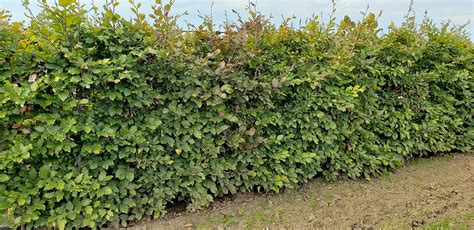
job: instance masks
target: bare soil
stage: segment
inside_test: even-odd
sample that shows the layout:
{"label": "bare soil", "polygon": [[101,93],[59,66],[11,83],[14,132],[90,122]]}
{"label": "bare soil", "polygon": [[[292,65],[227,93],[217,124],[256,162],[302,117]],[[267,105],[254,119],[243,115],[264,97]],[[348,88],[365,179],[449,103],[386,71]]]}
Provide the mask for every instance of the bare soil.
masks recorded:
{"label": "bare soil", "polygon": [[393,173],[369,180],[345,180],[334,182],[328,182],[321,178],[317,178],[297,189],[288,189],[278,194],[239,194],[233,197],[214,202],[211,207],[195,212],[172,212],[157,221],[143,223],[135,225],[132,229],[289,229],[410,229],[417,228],[440,229],[474,229],[474,152],[414,160],[405,167],[399,169]]}

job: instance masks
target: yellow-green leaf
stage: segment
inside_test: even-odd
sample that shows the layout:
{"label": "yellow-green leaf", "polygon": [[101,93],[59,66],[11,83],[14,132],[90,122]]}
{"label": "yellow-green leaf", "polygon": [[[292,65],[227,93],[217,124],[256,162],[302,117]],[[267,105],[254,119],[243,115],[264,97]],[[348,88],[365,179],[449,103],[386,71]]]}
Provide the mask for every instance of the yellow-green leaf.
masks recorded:
{"label": "yellow-green leaf", "polygon": [[58,0],[59,5],[63,7],[66,7],[70,5],[71,4],[76,2],[76,0]]}

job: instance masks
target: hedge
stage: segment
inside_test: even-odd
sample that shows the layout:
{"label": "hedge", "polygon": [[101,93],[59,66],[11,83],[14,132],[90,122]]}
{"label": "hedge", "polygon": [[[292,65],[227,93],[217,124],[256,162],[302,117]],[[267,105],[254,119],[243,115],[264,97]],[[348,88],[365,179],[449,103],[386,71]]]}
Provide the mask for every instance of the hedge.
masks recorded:
{"label": "hedge", "polygon": [[152,15],[145,17],[139,5],[130,0],[135,18],[128,20],[115,13],[116,1],[106,4],[102,10],[70,0],[61,0],[53,6],[40,1],[41,13],[31,16],[28,24],[12,22],[7,12],[0,12],[0,226],[33,228],[38,227],[75,228],[126,225],[136,220],[161,217],[170,203],[184,201],[190,210],[206,206],[216,197],[253,190],[276,191],[297,186],[316,176],[323,176],[330,180],[374,176],[402,165],[407,159],[434,153],[471,150],[474,144],[473,107],[474,46],[463,26],[436,24],[427,17],[418,25],[410,12],[400,26],[391,25],[383,31],[377,25],[378,16],[367,12],[359,22],[346,17],[338,22],[333,17],[325,24],[316,15],[296,28],[290,18],[277,26],[250,6],[247,19],[240,17],[237,21],[225,23],[218,28],[208,16],[201,25],[184,30],[177,25],[178,16],[170,13],[170,5],[156,1]]}

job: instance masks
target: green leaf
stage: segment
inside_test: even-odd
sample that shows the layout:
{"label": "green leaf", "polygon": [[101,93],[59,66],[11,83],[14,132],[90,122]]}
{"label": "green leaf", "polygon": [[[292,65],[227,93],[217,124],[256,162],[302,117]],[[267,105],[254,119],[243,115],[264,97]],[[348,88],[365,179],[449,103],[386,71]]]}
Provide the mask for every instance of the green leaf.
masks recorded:
{"label": "green leaf", "polygon": [[70,95],[66,92],[62,92],[58,94],[58,96],[61,101],[65,101],[69,96]]}
{"label": "green leaf", "polygon": [[222,125],[220,126],[219,126],[217,130],[217,134],[219,134],[223,132],[224,131],[230,127],[227,125]]}
{"label": "green leaf", "polygon": [[90,101],[88,99],[84,98],[83,100],[82,98],[79,102],[79,104],[86,104]]}
{"label": "green leaf", "polygon": [[222,91],[230,94],[231,93],[233,92],[233,88],[228,84],[223,84],[225,85],[221,86],[220,90],[221,88],[221,92]]}
{"label": "green leaf", "polygon": [[210,180],[206,180],[205,182],[204,180],[204,186],[208,188],[209,188],[210,191],[215,194],[217,193],[217,188],[215,182]]}
{"label": "green leaf", "polygon": [[9,176],[5,174],[0,174],[0,183],[1,183],[5,182],[9,180]]}
{"label": "green leaf", "polygon": [[57,221],[57,225],[59,230],[64,230],[67,223],[67,220],[65,219],[61,219]]}
{"label": "green leaf", "polygon": [[84,175],[85,174],[81,173],[74,179],[74,182],[79,183],[82,181]]}
{"label": "green leaf", "polygon": [[284,136],[282,135],[278,135],[277,138],[278,142],[279,141],[283,140]]}
{"label": "green leaf", "polygon": [[99,181],[103,181],[104,180],[106,176],[106,172],[105,171],[101,171],[101,172],[98,177]]}
{"label": "green leaf", "polygon": [[91,206],[86,206],[84,209],[86,214],[87,214],[91,215],[93,212],[93,210]]}
{"label": "green leaf", "polygon": [[201,139],[202,138],[202,134],[199,130],[195,129],[194,128],[193,134],[196,138]]}
{"label": "green leaf", "polygon": [[129,209],[129,208],[125,203],[124,205],[123,203],[119,205],[119,208],[120,212],[125,213],[127,213]]}
{"label": "green leaf", "polygon": [[76,212],[72,211],[68,211],[70,212],[67,212],[66,216],[71,220],[75,220],[76,218]]}
{"label": "green leaf", "polygon": [[126,177],[128,181],[132,182],[134,178],[134,172],[133,171],[129,171],[128,173],[127,171]]}
{"label": "green leaf", "polygon": [[76,0],[58,0],[59,5],[63,7],[66,7],[70,5],[71,4],[76,2]]}
{"label": "green leaf", "polygon": [[112,190],[110,187],[107,186],[103,188],[104,193],[105,195],[109,195],[112,194],[113,191]]}
{"label": "green leaf", "polygon": [[49,168],[47,166],[43,166],[42,168],[41,166],[39,173],[39,177],[42,179],[46,179],[48,177],[49,173]]}
{"label": "green leaf", "polygon": [[19,199],[18,197],[17,203],[18,201],[18,205],[22,206],[23,205],[26,203],[26,199],[24,197],[20,197]]}
{"label": "green leaf", "polygon": [[106,126],[100,133],[97,133],[101,136],[108,137],[115,137],[115,133],[116,131],[112,128],[110,126]]}
{"label": "green leaf", "polygon": [[85,125],[84,124],[83,129],[87,134],[91,132],[93,128],[93,127],[89,125]]}
{"label": "green leaf", "polygon": [[[10,206],[8,202],[6,197],[2,196],[0,196],[0,210],[5,210],[9,208]],[[2,213],[1,211],[0,213]]]}
{"label": "green leaf", "polygon": [[64,192],[58,192],[56,196],[56,201],[58,202],[62,200],[64,196]]}
{"label": "green leaf", "polygon": [[58,181],[60,182],[57,182],[55,188],[56,186],[56,189],[60,190],[64,189],[65,185],[66,184],[62,181]]}
{"label": "green leaf", "polygon": [[8,224],[8,217],[6,212],[0,212],[0,226],[8,226],[9,222]]}
{"label": "green leaf", "polygon": [[125,179],[126,175],[126,173],[125,169],[121,167],[120,169],[119,167],[115,173],[116,178],[120,179],[121,180]]}

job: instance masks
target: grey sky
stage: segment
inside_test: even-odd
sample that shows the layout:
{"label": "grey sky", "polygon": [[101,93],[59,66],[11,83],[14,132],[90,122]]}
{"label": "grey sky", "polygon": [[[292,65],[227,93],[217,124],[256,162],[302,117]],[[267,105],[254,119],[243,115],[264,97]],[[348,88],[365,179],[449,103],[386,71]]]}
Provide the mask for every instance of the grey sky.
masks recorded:
{"label": "grey sky", "polygon": [[[380,20],[380,25],[384,28],[392,21],[399,25],[408,8],[410,0],[336,0],[337,12],[335,17],[342,19],[344,15],[348,15],[354,19],[360,18],[360,11],[364,11],[369,4],[371,12],[375,12],[384,11]],[[456,24],[463,24],[473,19],[474,11],[474,7],[473,0],[415,0],[414,5],[414,9],[419,21],[427,10],[429,15],[436,22],[443,22],[450,19]],[[330,0],[257,0],[257,9],[265,15],[272,15],[278,23],[281,19],[281,15],[287,17],[295,15],[299,18],[305,18],[315,14],[322,14],[326,19],[331,10],[331,4]],[[174,7],[174,12],[182,12],[187,11],[189,15],[183,17],[182,23],[184,26],[184,20],[194,24],[199,23],[198,10],[205,15],[211,13],[211,4],[213,0],[176,0]],[[233,9],[239,12],[243,12],[248,0],[214,0],[213,11],[213,16],[216,23],[222,22],[225,18],[225,12],[227,11],[231,19],[233,19],[231,11]],[[0,0],[0,8],[10,10],[14,21],[25,20],[24,10],[20,0]],[[119,8],[119,13],[126,17],[130,17],[129,5],[127,0],[120,0],[121,4]],[[151,13],[150,5],[155,1],[152,0],[135,0],[141,2],[145,13]],[[471,35],[471,41],[474,37],[473,26],[469,24],[468,29]],[[36,0],[31,0],[33,9],[36,10],[35,4]],[[106,1],[104,0],[95,0],[97,5]],[[93,0],[79,0],[83,3],[91,2]]]}

